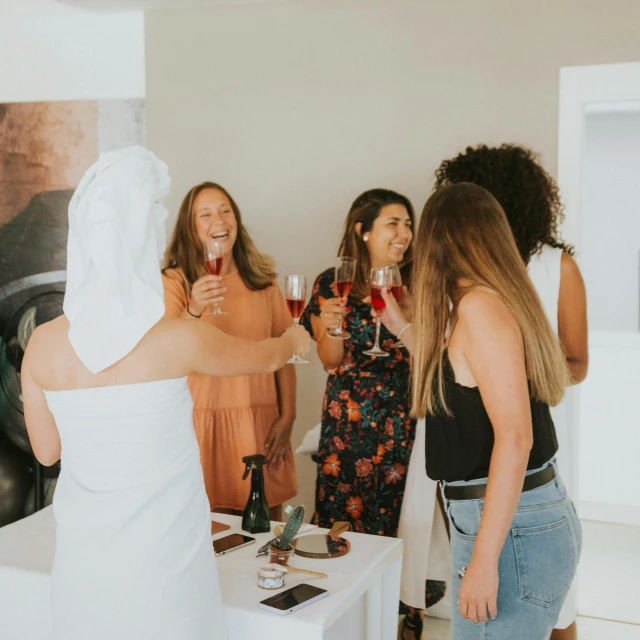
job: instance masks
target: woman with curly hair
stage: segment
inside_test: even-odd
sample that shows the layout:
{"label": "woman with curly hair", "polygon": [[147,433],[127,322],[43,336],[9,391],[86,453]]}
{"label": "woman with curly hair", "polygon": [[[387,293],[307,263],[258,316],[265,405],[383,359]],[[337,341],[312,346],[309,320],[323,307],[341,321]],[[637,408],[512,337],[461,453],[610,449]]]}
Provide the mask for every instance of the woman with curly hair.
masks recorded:
{"label": "woman with curly hair", "polygon": [[[472,183],[488,190],[504,209],[517,246],[552,328],[558,336],[566,356],[571,384],[578,384],[586,378],[588,366],[588,340],[585,286],[579,269],[573,257],[574,249],[559,238],[558,225],[563,219],[563,208],[557,184],[541,165],[533,151],[522,146],[504,144],[499,147],[478,146],[468,148],[457,156],[442,162],[436,173],[436,188],[461,183]],[[569,453],[572,447],[569,431],[568,406],[564,403],[551,410],[560,445],[558,461],[570,495],[575,496],[575,488],[571,482],[574,476],[571,466],[572,457]],[[577,606],[575,591],[572,587],[550,640],[574,640],[577,636],[576,624]]]}

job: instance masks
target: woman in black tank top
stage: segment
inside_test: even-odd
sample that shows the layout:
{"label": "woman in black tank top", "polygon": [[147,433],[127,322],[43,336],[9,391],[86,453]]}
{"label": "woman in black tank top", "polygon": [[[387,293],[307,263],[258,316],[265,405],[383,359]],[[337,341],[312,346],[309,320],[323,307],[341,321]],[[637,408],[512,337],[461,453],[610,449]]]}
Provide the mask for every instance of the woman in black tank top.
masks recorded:
{"label": "woman in black tank top", "polygon": [[580,524],[553,462],[558,445],[548,407],[561,400],[568,377],[564,357],[522,263],[503,210],[490,193],[474,185],[464,183],[438,189],[425,205],[417,236],[413,286],[414,304],[413,324],[406,321],[392,296],[383,291],[386,303],[385,324],[396,335],[400,333],[413,358],[413,414],[426,419],[426,472],[433,479],[441,481],[451,530],[453,619],[453,640],[495,639],[546,640],[554,626],[576,569],[581,545]]}

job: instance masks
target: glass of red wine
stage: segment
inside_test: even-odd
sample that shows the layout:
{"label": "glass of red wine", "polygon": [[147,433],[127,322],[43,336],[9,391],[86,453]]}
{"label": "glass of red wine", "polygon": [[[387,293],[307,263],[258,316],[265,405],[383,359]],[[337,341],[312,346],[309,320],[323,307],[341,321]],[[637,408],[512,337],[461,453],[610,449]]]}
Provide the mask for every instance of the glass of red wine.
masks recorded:
{"label": "glass of red wine", "polygon": [[[211,275],[219,276],[222,271],[224,256],[224,245],[220,242],[211,238],[208,238],[204,244],[204,251],[205,265],[207,272]],[[217,301],[214,304],[214,309],[206,315],[228,315],[228,313],[221,310]]]}
{"label": "glass of red wine", "polygon": [[[305,306],[306,298],[306,279],[305,275],[295,274],[285,276],[285,296],[289,310],[294,321],[294,325],[298,326],[301,315]],[[308,363],[309,361],[302,358],[296,353],[287,363],[300,364]]]}
{"label": "glass of red wine", "polygon": [[[338,295],[341,299],[343,304],[345,304],[352,288],[356,269],[356,262],[355,258],[346,256],[340,256],[335,267],[335,282]],[[327,332],[328,337],[345,340],[350,337],[350,333],[344,331],[342,326],[344,317],[340,317],[340,322],[336,328]]]}
{"label": "glass of red wine", "polygon": [[376,325],[375,342],[373,348],[362,353],[376,357],[386,357],[390,354],[381,348],[379,342],[381,322],[380,315],[386,305],[381,292],[383,288],[391,288],[391,280],[389,267],[373,268],[370,274],[370,282],[371,302],[372,306],[376,312]]}
{"label": "glass of red wine", "polygon": [[[403,300],[404,294],[400,269],[397,263],[394,263],[388,266],[390,281],[390,289],[392,294],[399,305],[401,305]],[[399,348],[405,346],[399,339],[394,345]]]}

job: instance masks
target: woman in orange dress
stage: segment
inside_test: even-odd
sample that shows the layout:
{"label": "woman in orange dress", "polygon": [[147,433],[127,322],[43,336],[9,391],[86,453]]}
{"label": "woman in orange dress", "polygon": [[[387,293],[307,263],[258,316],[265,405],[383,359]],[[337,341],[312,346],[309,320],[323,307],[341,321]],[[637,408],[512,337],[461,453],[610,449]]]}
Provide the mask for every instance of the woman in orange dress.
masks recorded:
{"label": "woman in orange dress", "polygon": [[[242,223],[239,208],[226,190],[218,184],[205,182],[192,188],[181,203],[175,229],[166,254],[163,278],[167,316],[188,318],[212,324],[228,334],[256,341],[280,335],[293,323],[277,281],[273,260],[258,251]],[[249,494],[250,480],[242,480],[244,468],[242,457],[259,453],[267,455],[265,471],[265,490],[274,520],[281,516],[281,504],[297,495],[297,482],[291,442],[291,434],[295,417],[296,379],[294,365],[289,364],[275,373],[225,378],[193,373],[189,380],[194,406],[193,419],[200,450],[206,489],[212,511],[236,512],[243,510]],[[223,266],[219,276],[206,274],[204,258],[204,243],[207,238],[214,238],[223,244]],[[211,305],[218,303],[227,315],[210,315]]]}

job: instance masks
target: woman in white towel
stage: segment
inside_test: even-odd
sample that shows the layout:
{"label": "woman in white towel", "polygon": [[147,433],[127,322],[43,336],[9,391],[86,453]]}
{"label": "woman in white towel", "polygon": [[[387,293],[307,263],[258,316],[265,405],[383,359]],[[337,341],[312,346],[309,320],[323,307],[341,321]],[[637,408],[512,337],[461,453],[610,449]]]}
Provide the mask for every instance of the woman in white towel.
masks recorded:
{"label": "woman in white towel", "polygon": [[[490,191],[504,209],[517,246],[553,330],[558,335],[567,359],[571,383],[578,384],[586,378],[588,366],[588,336],[585,286],[579,269],[573,257],[575,249],[562,241],[558,234],[558,224],[563,220],[562,205],[556,183],[540,164],[533,151],[520,146],[505,144],[499,147],[480,146],[467,149],[454,158],[443,161],[436,173],[436,187],[466,182],[473,183]],[[557,459],[569,495],[577,503],[577,485],[576,472],[572,464],[575,445],[571,437],[570,395],[562,403],[551,410],[559,443]],[[551,640],[576,640],[577,599],[574,585],[566,599]]]}
{"label": "woman in white towel", "polygon": [[165,244],[166,209],[160,204],[170,185],[166,165],[145,149],[134,147],[103,155],[84,176],[69,206],[68,280],[63,316],[36,328],[29,343],[22,368],[25,416],[33,449],[40,462],[49,466],[62,457],[62,469],[53,503],[57,524],[55,560],[51,578],[53,631],[55,640],[223,640],[226,636],[220,591],[210,534],[210,516],[194,430],[187,376],[195,371],[213,375],[239,375],[270,372],[282,367],[293,353],[307,350],[310,336],[301,328],[288,330],[283,337],[251,342],[231,337],[206,324],[164,318],[164,297],[159,264]]}

